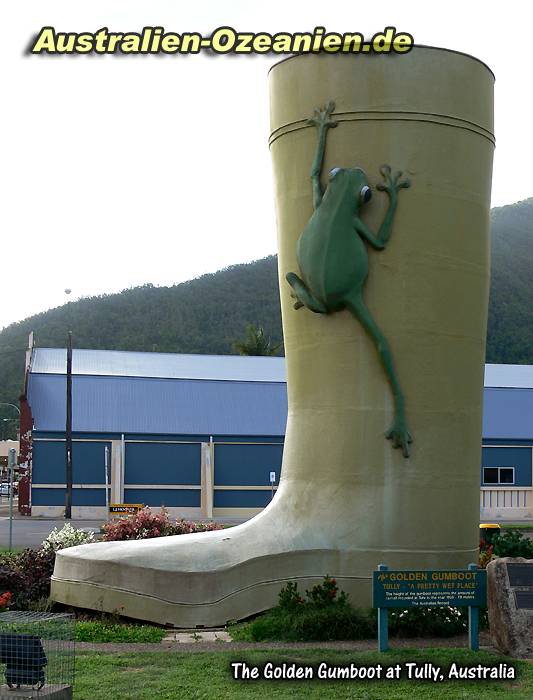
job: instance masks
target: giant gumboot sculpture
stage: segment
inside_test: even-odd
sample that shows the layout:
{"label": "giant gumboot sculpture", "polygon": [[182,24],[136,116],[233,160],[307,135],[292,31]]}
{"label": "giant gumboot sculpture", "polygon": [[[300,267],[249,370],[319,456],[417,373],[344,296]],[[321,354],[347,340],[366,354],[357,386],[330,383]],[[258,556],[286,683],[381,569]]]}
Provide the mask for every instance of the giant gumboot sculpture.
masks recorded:
{"label": "giant gumboot sculpture", "polygon": [[270,505],[251,521],[227,530],[149,540],[85,545],[58,552],[52,584],[52,598],[70,605],[108,611],[119,610],[126,616],[180,626],[217,625],[273,607],[282,584],[296,579],[304,589],[329,573],[358,605],[369,606],[371,573],[381,561],[393,568],[461,568],[477,557],[483,375],[489,272],[489,209],[493,147],[492,120],[493,76],[484,64],[465,54],[419,46],[406,55],[303,55],[283,61],[271,69],[271,149],[274,167],[278,221],[280,286],[287,367],[289,409],[280,488]]}

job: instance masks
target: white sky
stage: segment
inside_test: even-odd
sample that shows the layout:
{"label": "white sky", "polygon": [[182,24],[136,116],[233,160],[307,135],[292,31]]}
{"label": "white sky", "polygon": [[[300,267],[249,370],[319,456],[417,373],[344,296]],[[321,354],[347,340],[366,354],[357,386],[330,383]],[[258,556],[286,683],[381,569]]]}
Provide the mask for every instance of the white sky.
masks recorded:
{"label": "white sky", "polygon": [[230,25],[241,31],[309,31],[320,24],[330,31],[358,31],[368,36],[390,25],[411,33],[416,42],[464,51],[484,60],[496,74],[496,149],[492,201],[493,207],[533,196],[533,56],[528,28],[533,6],[529,1],[509,0],[505,3],[449,0],[440,4],[405,0],[364,2],[312,0],[247,0],[149,0],[24,0],[0,4],[2,97],[0,121],[2,271],[0,277],[0,327],[68,301],[63,289],[72,288],[69,300],[144,284],[171,285],[232,264],[259,258],[277,251],[271,168],[268,147],[268,67],[280,57],[237,56],[64,57],[24,56],[24,48],[43,25],[53,25],[57,31],[95,31],[105,25],[112,31],[139,31],[144,26],[164,26],[167,31],[196,31],[206,34],[219,25]]}

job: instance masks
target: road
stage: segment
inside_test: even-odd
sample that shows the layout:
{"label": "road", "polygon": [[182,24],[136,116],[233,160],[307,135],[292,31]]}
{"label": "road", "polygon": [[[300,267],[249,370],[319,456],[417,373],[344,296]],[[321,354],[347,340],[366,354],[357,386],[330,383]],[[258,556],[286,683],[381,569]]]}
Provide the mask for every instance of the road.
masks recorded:
{"label": "road", "polygon": [[[65,519],[56,519],[23,517],[18,514],[16,502],[14,508],[15,517],[13,521],[13,548],[17,549],[32,548],[37,548],[48,535],[55,527],[62,528],[65,523]],[[0,548],[7,548],[9,540],[9,507],[7,498],[1,496],[0,501]],[[93,520],[71,520],[73,527],[80,528],[89,528],[97,532],[99,530],[100,522]]]}
{"label": "road", "polygon": [[[62,528],[65,523],[64,519],[37,518],[19,515],[15,499],[14,507],[13,532],[13,548],[17,549],[32,548],[38,548],[42,542],[54,528]],[[8,547],[9,537],[9,502],[7,497],[0,497],[0,549]],[[95,532],[99,532],[102,521],[96,520],[76,520],[72,519],[71,523],[74,528],[88,528]],[[227,518],[221,518],[217,521],[227,524],[240,524],[243,519]]]}

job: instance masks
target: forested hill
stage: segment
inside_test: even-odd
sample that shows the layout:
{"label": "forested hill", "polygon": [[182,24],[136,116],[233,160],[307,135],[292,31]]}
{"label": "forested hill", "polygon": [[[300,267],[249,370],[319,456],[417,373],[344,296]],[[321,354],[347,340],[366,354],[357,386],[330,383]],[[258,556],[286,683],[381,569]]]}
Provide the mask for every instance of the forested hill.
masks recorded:
{"label": "forested hill", "polygon": [[533,197],[515,204],[492,209],[492,259],[491,282],[487,344],[487,362],[514,364],[533,364]]}
{"label": "forested hill", "polygon": [[[84,348],[213,354],[234,354],[233,342],[245,336],[247,324],[261,325],[276,344],[281,342],[281,322],[276,257],[271,256],[253,263],[237,265],[170,287],[155,287],[151,284],[125,290],[120,293],[82,299],[45,312],[11,325],[0,331],[0,402],[8,401],[16,403],[23,375],[24,354],[29,332],[34,329],[36,345],[42,347],[65,347],[67,330],[72,329],[74,347]],[[0,405],[0,418],[4,414]]]}
{"label": "forested hill", "polygon": [[[37,345],[43,347],[64,347],[68,328],[73,330],[75,347],[170,352],[229,354],[234,352],[233,341],[244,337],[247,324],[262,325],[275,343],[282,341],[276,258],[272,256],[252,263],[238,265],[171,287],[155,287],[149,284],[115,294],[83,299],[43,313],[7,327],[0,332],[0,402],[17,402],[23,373],[24,352],[29,332],[34,329]],[[495,209],[492,213],[492,278],[490,302],[487,361],[499,363],[533,363],[533,198],[515,204]],[[0,406],[0,417],[13,415]]]}

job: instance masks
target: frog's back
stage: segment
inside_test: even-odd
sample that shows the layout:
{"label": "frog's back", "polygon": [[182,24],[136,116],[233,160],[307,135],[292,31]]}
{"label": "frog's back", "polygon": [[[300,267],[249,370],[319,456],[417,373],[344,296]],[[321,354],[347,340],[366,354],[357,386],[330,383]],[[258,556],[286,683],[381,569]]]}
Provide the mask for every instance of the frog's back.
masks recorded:
{"label": "frog's back", "polygon": [[333,310],[340,304],[347,294],[363,287],[368,273],[368,254],[365,246],[352,223],[353,217],[347,218],[345,212],[334,208],[323,208],[321,204],[314,212],[299,239],[297,249],[297,255],[299,266],[305,281],[311,292]]}

